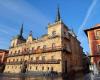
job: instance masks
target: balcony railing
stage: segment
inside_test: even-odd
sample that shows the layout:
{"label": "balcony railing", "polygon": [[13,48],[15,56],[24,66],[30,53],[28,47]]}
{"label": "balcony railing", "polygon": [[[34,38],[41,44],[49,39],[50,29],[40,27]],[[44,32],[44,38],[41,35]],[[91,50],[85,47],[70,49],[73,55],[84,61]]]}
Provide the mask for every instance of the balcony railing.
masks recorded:
{"label": "balcony railing", "polygon": [[60,60],[55,60],[57,59],[53,60],[36,60],[28,62],[31,64],[59,64],[60,62]]}
{"label": "balcony railing", "polygon": [[5,57],[8,57],[21,56],[34,54],[43,53],[53,52],[60,51],[64,51],[68,53],[70,53],[72,51],[67,48],[62,46],[54,46],[56,47],[51,47],[43,49],[33,50],[34,51],[30,50],[18,53],[9,54]]}
{"label": "balcony railing", "polygon": [[[51,60],[38,60],[28,61],[24,63],[28,64],[60,64],[60,59],[57,60],[55,59]],[[20,61],[16,62],[17,61],[13,62],[6,62],[6,64],[10,65],[23,64],[24,62],[24,61]]]}
{"label": "balcony railing", "polygon": [[22,62],[18,62],[14,61],[16,62],[6,62],[6,64],[11,65],[22,64]]}

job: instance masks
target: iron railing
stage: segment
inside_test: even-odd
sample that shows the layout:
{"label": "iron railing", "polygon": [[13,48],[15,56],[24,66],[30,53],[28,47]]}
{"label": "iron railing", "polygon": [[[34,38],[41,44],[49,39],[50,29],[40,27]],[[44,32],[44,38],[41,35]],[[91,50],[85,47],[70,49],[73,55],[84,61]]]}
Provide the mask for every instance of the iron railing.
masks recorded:
{"label": "iron railing", "polygon": [[[48,60],[32,60],[25,62],[27,64],[60,64],[60,59],[57,60],[55,59],[52,60],[52,59]],[[24,62],[25,61],[15,61],[11,62],[6,62],[6,64],[13,65],[19,64],[23,64]]]}
{"label": "iron railing", "polygon": [[24,51],[19,53],[15,53],[6,55],[5,57],[11,57],[18,56],[29,55],[33,54],[44,53],[53,52],[60,51],[64,51],[68,53],[70,53],[72,51],[67,48],[62,46],[54,46],[56,47],[51,47],[43,49],[33,50]]}

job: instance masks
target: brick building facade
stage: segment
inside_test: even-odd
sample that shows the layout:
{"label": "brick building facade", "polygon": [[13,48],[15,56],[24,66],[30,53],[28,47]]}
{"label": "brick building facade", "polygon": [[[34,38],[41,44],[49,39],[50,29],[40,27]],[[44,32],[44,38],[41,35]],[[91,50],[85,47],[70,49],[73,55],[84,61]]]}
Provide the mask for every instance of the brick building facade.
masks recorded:
{"label": "brick building facade", "polygon": [[94,64],[96,64],[97,68],[100,69],[100,24],[96,24],[95,26],[89,29],[86,29],[85,32],[88,38],[90,50],[91,63]]}
{"label": "brick building facade", "polygon": [[0,63],[5,63],[6,61],[6,57],[4,57],[8,54],[8,50],[0,49]]}

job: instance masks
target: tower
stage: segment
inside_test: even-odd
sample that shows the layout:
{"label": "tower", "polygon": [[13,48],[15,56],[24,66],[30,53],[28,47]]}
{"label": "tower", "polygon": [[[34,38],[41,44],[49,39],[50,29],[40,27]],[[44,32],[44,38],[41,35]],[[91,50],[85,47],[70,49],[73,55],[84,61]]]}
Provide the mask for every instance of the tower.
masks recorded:
{"label": "tower", "polygon": [[22,38],[23,30],[23,23],[20,30],[20,35]]}
{"label": "tower", "polygon": [[60,12],[59,7],[58,5],[57,9],[57,13],[55,22],[57,22],[61,20]]}
{"label": "tower", "polygon": [[11,47],[15,47],[15,46],[24,42],[25,42],[25,40],[22,34],[23,34],[23,25],[22,23],[21,28],[19,34],[20,35],[17,35],[14,37],[13,38],[11,41]]}

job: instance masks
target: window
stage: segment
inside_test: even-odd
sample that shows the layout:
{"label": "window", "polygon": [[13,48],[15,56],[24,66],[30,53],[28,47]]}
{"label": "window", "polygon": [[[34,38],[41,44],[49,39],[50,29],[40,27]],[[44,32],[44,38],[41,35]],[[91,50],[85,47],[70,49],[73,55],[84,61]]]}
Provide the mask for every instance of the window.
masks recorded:
{"label": "window", "polygon": [[12,43],[12,47],[14,47],[14,43]]}
{"label": "window", "polygon": [[49,67],[47,67],[47,70],[49,70]]}
{"label": "window", "polygon": [[10,60],[9,58],[9,62],[10,64]]}
{"label": "window", "polygon": [[38,46],[37,49],[38,51],[40,48],[40,46]]}
{"label": "window", "polygon": [[54,60],[54,56],[51,56],[51,60]]}
{"label": "window", "polygon": [[51,67],[51,71],[53,71],[53,67]]}
{"label": "window", "polygon": [[42,70],[44,70],[44,67],[42,67]]}
{"label": "window", "polygon": [[13,63],[15,60],[16,59],[13,59]]}
{"label": "window", "polygon": [[36,61],[40,60],[39,59],[39,57],[36,57]]}
{"label": "window", "polygon": [[34,51],[34,47],[32,47],[32,51]]}
{"label": "window", "polygon": [[45,56],[42,56],[42,61],[45,61]]}
{"label": "window", "polygon": [[98,65],[100,68],[100,62],[99,60]]}
{"label": "window", "polygon": [[12,51],[9,53],[12,54]]}
{"label": "window", "polygon": [[17,67],[18,66],[15,66],[15,70]]}
{"label": "window", "polygon": [[30,71],[32,67],[30,65]]}
{"label": "window", "polygon": [[23,60],[21,57],[21,62]]}
{"label": "window", "polygon": [[64,35],[66,35],[66,32],[64,32]]}
{"label": "window", "polygon": [[97,45],[97,52],[100,53],[100,45]]}
{"label": "window", "polygon": [[36,65],[36,71],[38,67]]}
{"label": "window", "polygon": [[20,50],[18,50],[18,53],[20,53]]}
{"label": "window", "polygon": [[17,51],[14,52],[17,53]]}
{"label": "window", "polygon": [[31,57],[31,62],[33,59],[33,57]]}
{"label": "window", "polygon": [[27,48],[27,51],[29,51],[29,48]]}
{"label": "window", "polygon": [[9,69],[9,65],[7,68]]}
{"label": "window", "polygon": [[18,62],[18,58],[16,61]]}
{"label": "window", "polygon": [[100,39],[100,30],[97,30],[96,33],[96,39]]}
{"label": "window", "polygon": [[46,48],[46,45],[43,45],[43,50],[47,49]]}
{"label": "window", "polygon": [[56,31],[53,31],[52,34],[52,36],[55,36],[56,35]]}
{"label": "window", "polygon": [[52,43],[52,48],[55,48],[55,43]]}

